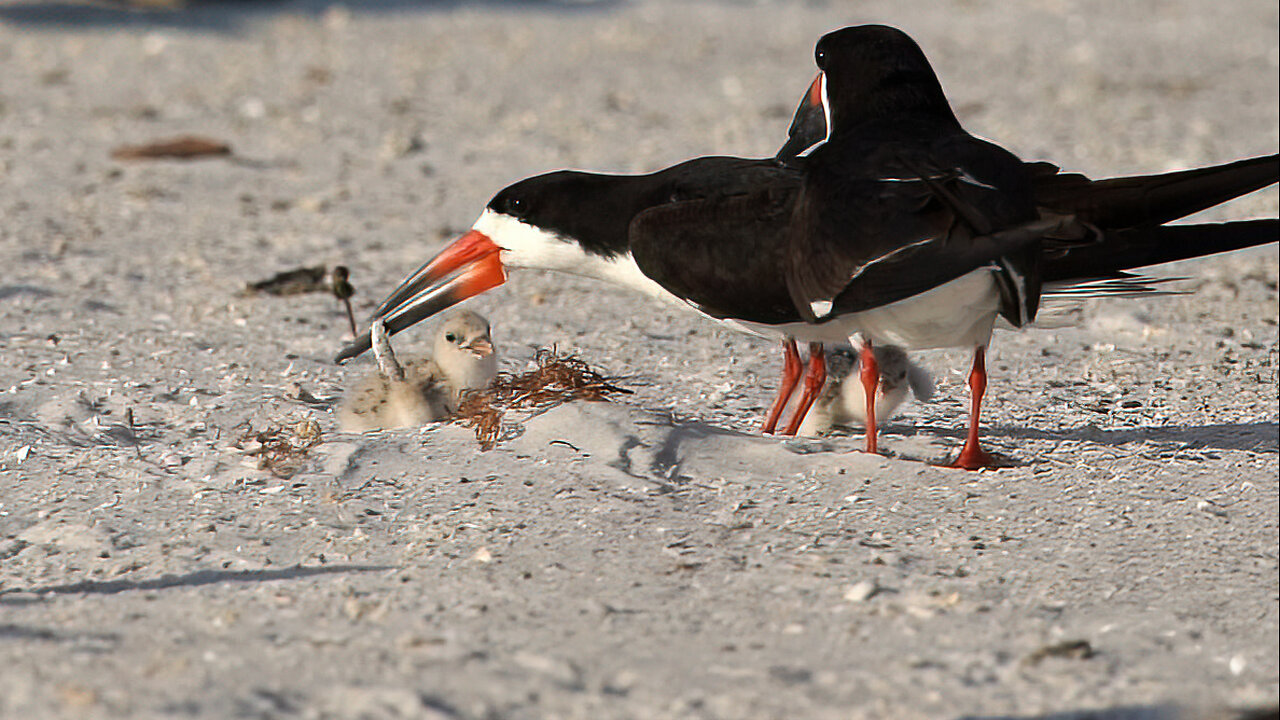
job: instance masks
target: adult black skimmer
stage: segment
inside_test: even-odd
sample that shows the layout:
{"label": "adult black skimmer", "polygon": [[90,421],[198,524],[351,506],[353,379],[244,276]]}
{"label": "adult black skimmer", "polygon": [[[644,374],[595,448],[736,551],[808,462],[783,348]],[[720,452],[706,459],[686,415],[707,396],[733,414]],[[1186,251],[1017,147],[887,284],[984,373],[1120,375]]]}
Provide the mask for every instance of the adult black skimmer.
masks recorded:
{"label": "adult black skimmer", "polygon": [[[810,226],[794,236],[789,282],[801,311],[811,320],[831,310],[831,299],[853,287],[845,278],[888,263],[911,272],[903,257],[924,253],[938,270],[955,254],[957,235],[971,237],[962,253],[976,251],[974,240],[1004,238],[1005,250],[988,261],[1000,296],[998,311],[1017,327],[1035,318],[1043,283],[1050,293],[1102,294],[1149,290],[1139,278],[1121,272],[1129,268],[1276,240],[1275,221],[1182,229],[1166,228],[1160,233],[1142,235],[1136,230],[1158,226],[1277,181],[1277,160],[1275,155],[1197,171],[1095,182],[1047,163],[1022,163],[1001,149],[969,135],[960,126],[923,51],[904,32],[884,26],[860,26],[828,33],[814,47],[819,73],[802,98],[779,156],[810,157]],[[867,200],[866,181],[931,185],[933,202],[942,204],[964,228],[951,228],[918,242],[902,227],[872,232],[889,243],[868,253],[863,232],[845,232],[842,223],[866,223],[893,206],[882,198]],[[970,384],[973,394],[969,437],[956,463],[963,467],[982,466],[987,460],[977,441],[977,420],[985,381],[984,341],[976,344]],[[941,343],[937,329],[910,318],[898,318],[899,330],[917,334],[913,347]],[[1092,274],[1110,283],[1081,292],[1080,281]],[[1121,231],[1110,243],[1096,230]],[[1056,229],[1044,226],[1056,215],[1065,222]],[[1192,236],[1197,248],[1173,249]],[[1038,227],[1044,231],[1019,239],[1015,234]],[[868,415],[874,411],[868,386]],[[863,357],[873,360],[866,342]],[[930,212],[914,213],[916,221]]]}
{"label": "adult black skimmer", "polygon": [[[589,275],[692,306],[713,318],[814,343],[843,342],[855,335],[868,341],[860,372],[872,398],[877,374],[871,344],[894,344],[912,348],[974,346],[970,435],[956,465],[976,468],[988,462],[977,441],[977,418],[985,378],[983,352],[997,313],[1019,326],[1035,317],[1042,285],[1112,279],[1114,284],[1093,286],[1098,294],[1144,287],[1124,270],[1276,241],[1276,219],[1164,228],[1165,223],[1276,182],[1280,167],[1275,156],[1197,170],[1096,182],[1041,163],[1027,163],[961,129],[921,51],[905,34],[878,27],[881,52],[859,55],[864,87],[843,88],[827,77],[841,75],[828,65],[819,80],[826,126],[823,142],[792,161],[699,158],[650,175],[622,176],[563,171],[519,181],[494,196],[472,229],[413,274],[375,312],[392,334],[505,280],[505,267],[534,267]],[[339,353],[339,362],[369,349],[367,334]],[[874,407],[868,407],[868,449],[875,450]],[[841,88],[835,110],[829,109],[833,86]]]}
{"label": "adult black skimmer", "polygon": [[496,375],[497,362],[489,324],[485,318],[473,312],[461,311],[449,315],[437,329],[432,357],[411,359],[401,366],[390,345],[386,328],[380,320],[371,327],[372,346],[378,361],[379,370],[358,382],[339,407],[338,414],[341,427],[348,432],[410,427],[446,419],[456,412],[461,395],[466,391],[481,389],[490,384]]}

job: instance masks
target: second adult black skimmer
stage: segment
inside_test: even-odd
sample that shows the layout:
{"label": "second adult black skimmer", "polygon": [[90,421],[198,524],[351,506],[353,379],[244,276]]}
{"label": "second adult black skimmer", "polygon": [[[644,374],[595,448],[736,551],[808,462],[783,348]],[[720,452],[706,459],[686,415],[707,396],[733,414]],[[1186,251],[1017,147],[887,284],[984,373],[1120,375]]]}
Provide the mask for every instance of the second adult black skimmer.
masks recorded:
{"label": "second adult black skimmer", "polygon": [[[1095,182],[1045,164],[1027,163],[961,129],[922,53],[907,36],[892,30],[888,46],[906,41],[911,72],[899,72],[904,57],[863,56],[867,97],[823,118],[835,130],[819,146],[792,161],[702,157],[650,175],[622,176],[563,171],[530,178],[498,192],[468,232],[409,277],[375,312],[393,333],[505,281],[506,267],[535,267],[592,276],[690,306],[714,318],[814,343],[842,342],[854,337],[911,348],[975,346],[970,436],[956,465],[977,468],[988,462],[977,441],[977,416],[985,377],[983,351],[998,313],[1020,326],[1035,316],[1042,286],[1110,278],[1118,282],[1097,291],[1141,288],[1123,274],[1127,269],[1276,241],[1277,220],[1165,227],[1161,224],[1276,182],[1280,165],[1275,156],[1197,170]],[[367,334],[342,350],[339,362],[369,349]],[[874,408],[868,408],[868,450],[874,447]],[[874,362],[863,362],[863,372],[875,374]]]}
{"label": "second adult black skimmer", "polygon": [[[814,49],[820,72],[801,101],[780,156],[809,157],[806,196],[798,213],[809,215],[805,229],[793,234],[788,281],[801,312],[812,320],[830,311],[834,297],[844,298],[863,272],[898,272],[910,284],[915,270],[944,271],[952,259],[984,276],[1000,295],[997,310],[1017,327],[1035,318],[1043,283],[1075,284],[1092,272],[1116,282],[1100,291],[1124,292],[1125,287],[1143,289],[1142,283],[1119,272],[1150,252],[1145,241],[1097,242],[1090,229],[1118,230],[1155,227],[1277,181],[1276,155],[1203,171],[1095,182],[1045,163],[1023,163],[1003,150],[962,130],[925,55],[911,38],[895,28],[871,25],[841,29],[822,37]],[[930,186],[931,202],[940,203],[952,226],[925,236],[907,226],[863,229],[887,214],[891,222],[924,220],[930,211],[894,213],[893,202],[909,198],[909,192],[868,193],[866,188],[885,182]],[[975,359],[969,382],[973,393],[969,437],[956,463],[963,467],[982,466],[987,460],[977,441],[978,412],[986,380],[984,357],[986,340],[975,342]],[[935,326],[936,315],[920,320],[901,316],[890,321],[899,333],[916,334],[909,346],[941,344],[950,331]],[[1213,231],[1225,248],[1255,233],[1260,242],[1276,240],[1275,220],[1258,225],[1217,226]],[[981,289],[955,287],[960,304],[976,299]],[[991,271],[963,256],[986,253]],[[1169,229],[1162,242],[1174,244],[1180,231]],[[993,240],[1004,246],[994,254],[981,246]],[[1045,225],[1057,216],[1065,222],[1055,229]],[[941,290],[927,279],[917,287]],[[884,246],[869,249],[868,236]],[[874,360],[865,341],[863,358]],[[972,314],[976,319],[991,315],[989,310]],[[934,300],[939,309],[951,302]]]}

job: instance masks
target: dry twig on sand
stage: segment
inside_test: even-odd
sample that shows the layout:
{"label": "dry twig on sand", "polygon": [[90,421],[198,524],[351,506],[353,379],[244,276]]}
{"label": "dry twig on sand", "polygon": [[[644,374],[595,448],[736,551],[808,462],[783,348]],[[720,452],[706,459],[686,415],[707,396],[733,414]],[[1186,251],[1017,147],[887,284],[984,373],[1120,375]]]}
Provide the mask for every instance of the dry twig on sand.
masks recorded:
{"label": "dry twig on sand", "polygon": [[473,428],[483,451],[492,449],[498,441],[503,413],[507,410],[538,410],[574,400],[607,401],[611,394],[630,393],[630,391],[612,384],[583,360],[575,356],[559,354],[554,348],[539,350],[535,356],[535,369],[520,374],[500,373],[487,389],[465,393],[456,414],[459,423]]}

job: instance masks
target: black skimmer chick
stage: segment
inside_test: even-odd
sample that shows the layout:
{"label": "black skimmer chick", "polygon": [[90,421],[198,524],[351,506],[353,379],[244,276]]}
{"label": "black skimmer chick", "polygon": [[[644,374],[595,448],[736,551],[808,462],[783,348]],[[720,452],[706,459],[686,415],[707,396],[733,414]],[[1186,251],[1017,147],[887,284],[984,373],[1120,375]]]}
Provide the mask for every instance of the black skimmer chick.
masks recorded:
{"label": "black skimmer chick", "polygon": [[454,415],[463,392],[485,388],[496,376],[497,361],[488,321],[474,312],[460,311],[446,317],[436,333],[432,357],[411,359],[402,365],[394,356],[384,324],[377,320],[371,328],[372,345],[379,367],[378,371],[360,380],[341,405],[338,412],[341,428],[349,432],[411,427],[446,419]]}
{"label": "black skimmer chick", "polygon": [[[827,374],[825,385],[800,424],[796,434],[810,437],[824,434],[836,426],[866,428],[868,419],[866,394],[867,386],[861,379],[861,352],[837,348],[827,353],[826,360]],[[888,344],[873,347],[879,377],[875,385],[874,415],[878,423],[889,419],[906,400],[909,394],[922,401],[930,400],[934,391],[933,379],[927,371],[914,363],[903,349]]]}
{"label": "black skimmer chick", "polygon": [[[842,103],[823,120],[835,129],[817,147],[790,161],[703,157],[649,175],[623,176],[561,171],[520,181],[496,194],[471,229],[407,279],[375,312],[391,334],[503,282],[507,267],[533,267],[588,275],[691,306],[707,315],[753,330],[820,344],[865,339],[868,348],[887,343],[910,348],[975,347],[969,437],[956,465],[973,468],[988,464],[977,440],[977,417],[985,381],[984,350],[997,314],[1020,326],[1034,318],[1042,288],[1106,278],[1114,284],[1094,286],[1097,293],[1142,289],[1141,281],[1125,274],[1127,269],[1276,241],[1277,220],[1166,227],[1167,222],[1276,182],[1280,165],[1275,156],[1168,175],[1095,181],[1040,163],[1024,163],[998,147],[969,135],[959,126],[924,55],[906,35],[884,28],[875,52],[858,56],[866,86],[839,94]],[[361,354],[371,343],[367,333],[341,351],[339,361]],[[865,354],[859,370],[865,382],[878,381],[873,351]],[[868,449],[875,451],[874,407],[868,407]],[[821,97],[829,102],[833,68],[824,68]],[[805,385],[814,395],[821,388],[811,367]]]}

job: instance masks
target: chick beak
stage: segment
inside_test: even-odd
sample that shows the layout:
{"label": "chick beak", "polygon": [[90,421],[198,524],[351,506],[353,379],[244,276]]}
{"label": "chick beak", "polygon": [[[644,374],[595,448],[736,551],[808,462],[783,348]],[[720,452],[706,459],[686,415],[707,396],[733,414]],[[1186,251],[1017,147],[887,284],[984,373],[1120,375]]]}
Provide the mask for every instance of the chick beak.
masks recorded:
{"label": "chick beak", "polygon": [[470,352],[477,357],[482,358],[493,354],[494,348],[490,339],[482,337],[473,340],[463,345],[462,348]]}

